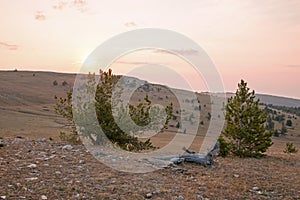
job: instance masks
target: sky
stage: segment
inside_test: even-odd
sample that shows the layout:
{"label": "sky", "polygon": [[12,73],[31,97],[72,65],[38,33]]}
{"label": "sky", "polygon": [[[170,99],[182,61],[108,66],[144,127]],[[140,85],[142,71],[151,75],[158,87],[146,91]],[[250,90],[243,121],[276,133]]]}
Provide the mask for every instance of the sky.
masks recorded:
{"label": "sky", "polygon": [[[262,1],[256,0],[190,0],[186,1],[180,0],[121,0],[28,0],[24,1],[14,0],[0,0],[0,70],[33,70],[67,72],[78,72],[88,55],[101,44],[116,35],[132,30],[146,28],[156,28],[172,30],[186,36],[194,41],[204,49],[215,65],[221,76],[226,91],[235,91],[239,82],[242,78],[247,82],[249,87],[259,93],[278,95],[300,99],[300,0],[266,0]],[[142,68],[142,64],[149,63],[181,66],[186,68],[187,64],[171,56],[164,57],[147,51],[143,51],[118,58],[113,65],[117,68],[115,72],[121,72],[133,66]],[[202,82],[197,89],[202,90],[203,80],[191,77],[186,79]],[[177,78],[168,77],[176,84]],[[192,73],[186,72],[184,76],[189,77]],[[151,75],[156,78],[160,76]],[[151,74],[149,70],[146,74]]]}

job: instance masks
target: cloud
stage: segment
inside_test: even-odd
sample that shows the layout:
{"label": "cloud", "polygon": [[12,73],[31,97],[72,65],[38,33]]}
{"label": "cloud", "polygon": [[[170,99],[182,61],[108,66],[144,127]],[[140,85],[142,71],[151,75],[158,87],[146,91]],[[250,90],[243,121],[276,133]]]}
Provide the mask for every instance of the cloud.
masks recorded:
{"label": "cloud", "polygon": [[[193,49],[171,49],[172,52],[171,53],[173,52],[183,55],[198,55],[199,52],[197,50]],[[158,49],[154,50],[154,53],[170,53],[169,51],[165,50]]]}
{"label": "cloud", "polygon": [[62,10],[69,4],[65,1],[60,1],[58,2],[57,3],[57,4],[52,6],[53,9],[56,10]]}
{"label": "cloud", "polygon": [[35,14],[35,19],[39,21],[43,21],[47,19],[46,18],[45,14],[41,11],[37,11]]}
{"label": "cloud", "polygon": [[17,45],[11,44],[4,42],[0,42],[0,48],[3,48],[9,50],[18,50],[19,46]]}
{"label": "cloud", "polygon": [[55,10],[62,10],[66,8],[74,8],[79,11],[81,12],[85,12],[89,9],[87,7],[88,3],[87,0],[58,0],[56,4],[51,7]]}
{"label": "cloud", "polygon": [[140,65],[153,64],[153,63],[137,61],[118,61],[114,63],[123,64],[127,64],[136,65]]}
{"label": "cloud", "polygon": [[295,64],[291,64],[289,65],[284,65],[285,67],[294,68],[300,68],[300,65]]}
{"label": "cloud", "polygon": [[137,27],[137,24],[134,22],[126,22],[124,25],[127,27]]}

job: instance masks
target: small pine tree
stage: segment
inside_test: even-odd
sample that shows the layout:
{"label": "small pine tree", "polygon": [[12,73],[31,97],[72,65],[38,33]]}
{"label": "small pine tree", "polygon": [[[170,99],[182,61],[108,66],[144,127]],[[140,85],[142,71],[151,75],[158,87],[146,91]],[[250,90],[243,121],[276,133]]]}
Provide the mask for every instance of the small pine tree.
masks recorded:
{"label": "small pine tree", "polygon": [[178,122],[176,126],[177,129],[178,127],[178,130],[181,126],[180,122]]}
{"label": "small pine tree", "polygon": [[283,135],[285,135],[287,133],[287,129],[284,123],[285,122],[282,122],[281,133]]}
{"label": "small pine tree", "polygon": [[286,126],[292,126],[292,122],[289,118],[286,122]]}
{"label": "small pine tree", "polygon": [[298,150],[294,145],[293,143],[288,142],[287,141],[286,146],[283,152],[286,153],[297,153],[298,151]]}
{"label": "small pine tree", "polygon": [[274,136],[277,137],[281,136],[280,135],[280,132],[276,129],[274,132]]}
{"label": "small pine tree", "polygon": [[53,81],[53,85],[56,86],[58,85],[58,83],[55,79],[55,81]]}
{"label": "small pine tree", "polygon": [[241,83],[238,84],[238,88],[234,96],[228,99],[228,103],[226,106],[226,114],[225,118],[227,123],[225,130],[223,131],[224,141],[227,145],[230,153],[242,157],[259,157],[273,144],[271,139],[274,131],[266,131],[265,126],[266,119],[267,115],[265,111],[259,108],[259,100],[255,100],[255,93],[253,90],[251,93],[245,81],[241,80]]}
{"label": "small pine tree", "polygon": [[69,84],[65,81],[63,81],[62,84],[62,86],[65,86]]}

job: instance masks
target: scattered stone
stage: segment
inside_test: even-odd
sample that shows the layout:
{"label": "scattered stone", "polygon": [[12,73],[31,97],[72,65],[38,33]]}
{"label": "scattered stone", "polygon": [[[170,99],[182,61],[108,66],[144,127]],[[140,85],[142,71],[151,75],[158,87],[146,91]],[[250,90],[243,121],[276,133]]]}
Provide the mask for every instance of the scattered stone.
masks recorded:
{"label": "scattered stone", "polygon": [[258,192],[257,190],[257,194],[262,195],[263,193],[263,192],[259,190]]}
{"label": "scattered stone", "polygon": [[183,173],[184,172],[188,170],[184,168],[172,168],[172,172],[178,172]]}
{"label": "scattered stone", "polygon": [[80,196],[81,195],[77,194],[73,197],[75,198],[79,198]]}
{"label": "scattered stone", "polygon": [[47,200],[47,196],[43,195],[41,197],[42,200]]}
{"label": "scattered stone", "polygon": [[185,200],[183,196],[179,196],[175,199],[178,200]]}
{"label": "scattered stone", "polygon": [[255,185],[252,189],[256,191],[258,191],[260,189],[256,186]]}
{"label": "scattered stone", "polygon": [[35,177],[31,177],[29,178],[25,178],[25,180],[30,181],[37,180],[39,178]]}
{"label": "scattered stone", "polygon": [[62,150],[69,150],[73,149],[72,145],[66,145],[62,147]]}
{"label": "scattered stone", "polygon": [[239,178],[239,175],[237,174],[232,175],[236,178]]}
{"label": "scattered stone", "polygon": [[36,168],[37,166],[37,165],[33,163],[27,166],[29,168]]}
{"label": "scattered stone", "polygon": [[201,194],[197,194],[196,197],[198,200],[204,200],[204,198]]}
{"label": "scattered stone", "polygon": [[148,199],[152,198],[152,193],[147,193],[145,197]]}
{"label": "scattered stone", "polygon": [[80,164],[85,164],[85,161],[84,160],[80,160],[79,163]]}

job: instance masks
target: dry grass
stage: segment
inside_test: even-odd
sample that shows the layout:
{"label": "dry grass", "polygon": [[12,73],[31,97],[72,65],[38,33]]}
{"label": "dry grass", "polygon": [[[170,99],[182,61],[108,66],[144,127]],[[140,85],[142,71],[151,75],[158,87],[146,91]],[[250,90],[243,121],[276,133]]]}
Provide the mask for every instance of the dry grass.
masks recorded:
{"label": "dry grass", "polygon": [[[27,199],[40,199],[42,195],[46,195],[49,199],[72,199],[79,195],[79,199],[144,199],[146,194],[151,193],[153,199],[177,199],[181,197],[185,199],[199,199],[203,198],[214,199],[300,199],[300,194],[300,158],[299,154],[292,155],[272,153],[261,159],[219,158],[214,167],[210,168],[188,163],[178,166],[179,169],[173,168],[164,169],[144,174],[132,174],[115,171],[100,163],[87,152],[83,146],[77,145],[71,150],[62,150],[64,143],[39,140],[12,139],[7,141],[8,145],[0,149],[0,196],[5,196],[9,199],[18,199],[23,196]],[[27,166],[35,162],[37,167],[32,169]],[[36,176],[37,180],[27,180]],[[277,142],[275,146],[282,148]]]}

